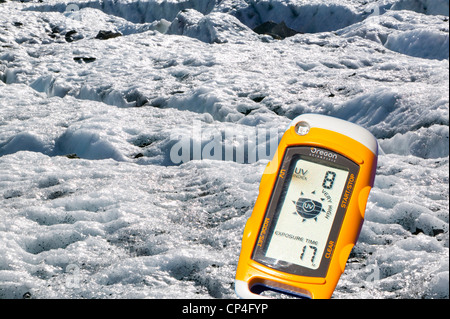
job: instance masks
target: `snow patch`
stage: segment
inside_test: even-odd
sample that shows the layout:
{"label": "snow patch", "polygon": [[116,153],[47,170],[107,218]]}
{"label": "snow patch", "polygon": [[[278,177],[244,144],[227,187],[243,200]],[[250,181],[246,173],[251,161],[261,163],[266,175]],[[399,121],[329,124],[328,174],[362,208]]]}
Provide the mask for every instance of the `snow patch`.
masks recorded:
{"label": "snow patch", "polygon": [[26,150],[28,151],[39,152],[47,153],[49,150],[47,145],[37,136],[32,133],[25,132],[21,132],[2,144],[0,144],[0,156]]}
{"label": "snow patch", "polygon": [[439,59],[441,60],[449,58],[449,36],[448,32],[443,32],[428,30],[413,30],[400,33],[401,34],[392,34],[388,36],[385,44],[386,48],[394,51],[412,56],[430,59]]}
{"label": "snow patch", "polygon": [[207,43],[225,43],[232,39],[239,41],[242,37],[246,37],[247,39],[256,38],[256,37],[252,31],[232,16],[228,14],[215,12],[205,16],[199,12],[193,9],[188,9],[180,12],[173,21],[167,31],[168,34],[173,34],[189,36],[198,39]]}
{"label": "snow patch", "polygon": [[284,21],[287,26],[299,32],[308,33],[314,33],[332,31],[340,29],[362,20],[361,15],[356,12],[351,6],[339,4],[337,2],[327,3],[315,3],[307,4],[297,1],[281,1],[273,0],[253,1],[246,1],[247,6],[230,12],[234,15],[242,22],[253,29],[265,22],[270,21],[277,23]]}
{"label": "snow patch", "polygon": [[380,140],[379,142],[382,149],[385,153],[390,153],[402,155],[412,155],[424,158],[434,158],[449,157],[449,130],[448,126],[434,125],[429,128],[422,128],[417,131],[408,132],[403,134],[399,133],[389,139]]}
{"label": "snow patch", "polygon": [[338,34],[348,37],[359,36],[376,42],[381,44],[388,49],[397,52],[411,56],[429,59],[434,59],[443,60],[449,58],[449,46],[448,23],[445,23],[446,18],[438,16],[425,19],[423,15],[409,11],[390,11],[382,15],[370,17],[360,23],[355,24],[338,31]]}
{"label": "snow patch", "polygon": [[143,1],[139,0],[123,1],[107,0],[97,1],[93,0],[83,1],[70,1],[66,0],[62,1],[53,1],[48,3],[31,6],[26,9],[27,10],[46,12],[54,11],[63,13],[66,12],[68,5],[75,4],[80,10],[84,8],[92,8],[100,10],[109,15],[120,17],[133,23],[149,23],[163,19],[172,21],[181,10],[190,9],[194,9],[207,15],[214,7],[216,0],[183,0],[179,1],[173,0],[151,0]]}
{"label": "snow patch", "polygon": [[432,15],[440,15],[449,16],[449,0],[398,0],[392,5],[391,10],[409,10],[421,13]]}

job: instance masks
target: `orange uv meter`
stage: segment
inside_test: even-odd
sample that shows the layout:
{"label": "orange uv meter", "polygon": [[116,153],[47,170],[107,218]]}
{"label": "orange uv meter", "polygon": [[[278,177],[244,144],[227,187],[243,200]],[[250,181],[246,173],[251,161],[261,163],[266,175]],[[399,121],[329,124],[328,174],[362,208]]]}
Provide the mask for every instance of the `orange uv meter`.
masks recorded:
{"label": "orange uv meter", "polygon": [[259,194],[252,213],[245,226],[235,281],[235,291],[240,298],[267,298],[264,291],[269,290],[302,298],[319,299],[331,298],[341,275],[344,270],[350,253],[358,238],[363,222],[367,200],[375,178],[378,153],[378,144],[376,138],[367,130],[356,124],[332,117],[315,114],[305,114],[296,118],[290,123],[279,144],[274,156],[265,169],[260,183]]}

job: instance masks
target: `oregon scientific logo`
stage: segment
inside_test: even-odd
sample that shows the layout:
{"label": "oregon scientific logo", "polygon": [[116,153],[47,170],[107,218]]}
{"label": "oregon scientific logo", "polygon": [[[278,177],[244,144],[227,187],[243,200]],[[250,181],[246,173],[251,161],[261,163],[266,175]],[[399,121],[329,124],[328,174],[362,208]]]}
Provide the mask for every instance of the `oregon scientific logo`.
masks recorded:
{"label": "oregon scientific logo", "polygon": [[337,154],[332,152],[319,149],[313,147],[311,148],[310,149],[310,156],[320,159],[326,160],[330,161],[335,162],[337,158]]}

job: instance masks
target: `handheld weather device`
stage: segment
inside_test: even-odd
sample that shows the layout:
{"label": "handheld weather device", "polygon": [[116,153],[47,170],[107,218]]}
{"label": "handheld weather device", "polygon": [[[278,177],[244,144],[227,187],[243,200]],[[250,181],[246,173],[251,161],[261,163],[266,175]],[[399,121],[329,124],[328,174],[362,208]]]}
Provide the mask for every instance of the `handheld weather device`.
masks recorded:
{"label": "handheld weather device", "polygon": [[247,221],[244,231],[240,256],[235,279],[235,291],[240,298],[264,298],[260,293],[265,290],[272,290],[300,297],[313,298],[330,298],[344,269],[349,255],[358,238],[362,224],[367,200],[374,181],[378,154],[378,144],[376,138],[367,130],[355,124],[342,120],[326,116],[313,114],[305,114],[298,117],[291,122],[283,136],[274,157],[266,167],[261,180],[258,197],[251,216]]}

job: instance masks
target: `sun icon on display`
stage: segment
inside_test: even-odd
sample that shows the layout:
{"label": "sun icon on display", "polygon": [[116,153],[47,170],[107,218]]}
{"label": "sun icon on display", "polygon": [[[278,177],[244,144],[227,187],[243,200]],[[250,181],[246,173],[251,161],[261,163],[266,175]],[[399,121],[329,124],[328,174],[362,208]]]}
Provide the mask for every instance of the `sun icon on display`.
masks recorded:
{"label": "sun icon on display", "polygon": [[[296,212],[293,213],[300,215],[303,219],[303,223],[307,220],[313,219],[317,222],[317,217],[320,213],[325,211],[323,208],[322,202],[325,201],[325,198],[321,198],[317,201],[307,197],[302,197],[305,195],[302,191],[300,197],[297,201],[293,201],[296,207]],[[316,192],[314,191],[310,193],[315,197]]]}

